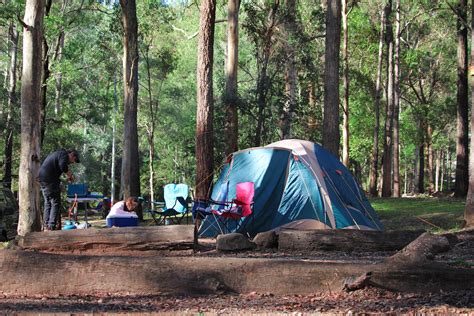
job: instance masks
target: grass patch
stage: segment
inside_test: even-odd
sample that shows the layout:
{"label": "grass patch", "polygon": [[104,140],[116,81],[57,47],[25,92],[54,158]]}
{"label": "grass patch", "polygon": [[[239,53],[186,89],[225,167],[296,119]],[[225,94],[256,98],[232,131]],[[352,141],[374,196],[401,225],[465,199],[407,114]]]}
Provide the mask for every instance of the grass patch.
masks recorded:
{"label": "grass patch", "polygon": [[416,198],[376,198],[370,199],[371,204],[378,214],[382,222],[387,230],[412,230],[423,229],[434,232],[449,231],[460,229],[463,219],[465,200],[450,198],[418,197]]}

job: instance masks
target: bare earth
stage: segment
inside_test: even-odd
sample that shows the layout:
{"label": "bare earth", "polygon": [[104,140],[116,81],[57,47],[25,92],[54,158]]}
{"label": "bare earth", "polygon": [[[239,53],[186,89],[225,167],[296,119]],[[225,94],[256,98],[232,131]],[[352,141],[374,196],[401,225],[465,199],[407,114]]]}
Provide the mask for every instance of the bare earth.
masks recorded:
{"label": "bare earth", "polygon": [[[253,314],[273,315],[278,314],[366,314],[449,314],[474,315],[474,290],[470,290],[424,294],[412,293],[398,293],[370,287],[365,289],[348,293],[341,291],[335,292],[330,290],[309,295],[294,295],[280,296],[269,293],[252,293],[242,294],[222,293],[218,295],[194,296],[171,296],[167,294],[148,296],[125,296],[114,293],[105,293],[96,296],[46,297],[17,297],[0,294],[0,314],[35,313],[88,313],[167,314],[200,314],[204,315]],[[287,257],[299,260],[319,258],[319,260],[336,261],[380,262],[393,253],[387,252],[369,253],[318,252],[308,253],[285,253],[269,250],[221,254],[209,248],[195,254],[191,250],[170,251],[145,255],[174,256],[184,257],[197,256],[256,257]],[[446,253],[438,254],[435,260],[458,266],[474,269],[474,238],[468,237]],[[68,282],[68,276],[64,275],[63,279],[51,282]],[[213,246],[211,241],[208,245]]]}
{"label": "bare earth", "polygon": [[237,295],[218,295],[199,297],[171,297],[166,295],[133,297],[129,296],[117,296],[112,293],[96,296],[79,297],[5,298],[0,299],[0,313],[8,313],[32,312],[39,313],[153,313],[188,314],[202,313],[207,314],[258,314],[299,313],[304,314],[337,313],[408,313],[455,314],[474,315],[474,292],[466,291],[450,293],[438,293],[427,295],[394,293],[383,290],[371,288],[350,293],[332,293],[328,292],[302,296],[275,296],[270,293]]}

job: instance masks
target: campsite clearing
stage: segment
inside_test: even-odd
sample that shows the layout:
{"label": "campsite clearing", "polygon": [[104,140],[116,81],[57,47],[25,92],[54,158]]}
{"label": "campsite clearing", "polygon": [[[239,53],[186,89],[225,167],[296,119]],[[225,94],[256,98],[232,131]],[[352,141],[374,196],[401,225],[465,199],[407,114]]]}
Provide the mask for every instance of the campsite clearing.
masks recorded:
{"label": "campsite clearing", "polygon": [[[278,313],[299,312],[307,314],[314,312],[400,312],[465,313],[472,311],[474,299],[471,291],[462,288],[464,283],[463,274],[458,274],[460,288],[454,290],[397,292],[370,287],[348,293],[342,290],[342,274],[349,274],[352,281],[370,268],[375,282],[387,277],[386,267],[380,265],[396,251],[330,251],[303,249],[284,250],[276,249],[223,253],[213,250],[213,240],[203,240],[201,251],[194,254],[186,240],[182,240],[184,246],[180,248],[156,232],[179,230],[180,235],[190,237],[185,224],[181,227],[166,226],[154,227],[144,227],[147,238],[156,240],[149,249],[133,243],[133,236],[125,233],[133,228],[108,230],[94,229],[74,232],[77,239],[63,242],[86,248],[85,251],[64,248],[56,251],[50,247],[40,251],[2,250],[2,270],[15,280],[10,282],[19,289],[23,287],[20,276],[22,271],[29,271],[24,280],[28,278],[30,293],[12,292],[1,289],[0,310],[10,312],[164,312],[181,314],[212,313]],[[471,232],[447,252],[436,254],[434,262],[438,265],[430,271],[438,276],[430,281],[442,282],[455,276],[437,268],[441,266],[448,270],[472,274],[474,265],[474,243]],[[445,199],[426,199],[425,205],[429,207],[426,213],[416,212],[406,200],[375,200],[374,207],[378,208],[378,203],[386,203],[387,209],[381,212],[384,224],[390,226],[390,219],[398,217],[398,212],[405,214],[405,219],[410,221],[412,216],[424,216],[433,211],[439,212],[439,205],[457,205],[455,200]],[[58,287],[63,288],[69,284],[84,290],[82,294],[64,291],[48,294],[40,294],[48,283],[47,276],[37,272],[46,270],[41,268],[42,262],[55,262],[61,265]],[[109,245],[120,244],[120,238],[128,238],[130,248],[124,247],[108,254],[100,245],[88,247],[87,235],[95,236],[88,241],[95,240],[104,246],[103,232],[113,232]],[[173,290],[199,280],[203,281],[207,292],[196,289],[185,295],[173,294]],[[37,233],[38,240],[29,239],[30,244],[47,245],[55,240],[62,232]],[[410,277],[400,269],[390,277],[397,282],[424,276],[423,268],[417,271],[410,268]],[[288,292],[292,285],[279,286],[278,280],[285,282],[284,274],[297,274],[295,292]],[[114,283],[124,288],[93,293],[87,290],[89,285],[98,287]],[[233,292],[221,285],[232,284],[233,280],[245,279],[247,283],[240,285],[240,292]],[[207,273],[192,275],[196,267],[207,267],[212,268],[211,279]],[[414,219],[412,228],[430,228],[428,224]],[[264,267],[265,274],[259,276],[251,273],[256,266]],[[320,288],[304,289],[314,285],[315,275],[322,282]],[[137,271],[125,279],[122,273],[128,269]],[[458,204],[457,208],[446,211],[448,216],[453,212],[458,213],[462,209]],[[132,290],[143,286],[151,288],[142,292]],[[154,281],[162,290],[152,291]],[[433,282],[416,282],[424,286]],[[423,203],[422,199],[408,201]],[[269,278],[276,283],[268,285]],[[24,268],[15,271],[15,266]],[[173,278],[182,283],[173,283]],[[3,277],[6,282],[10,277]]]}

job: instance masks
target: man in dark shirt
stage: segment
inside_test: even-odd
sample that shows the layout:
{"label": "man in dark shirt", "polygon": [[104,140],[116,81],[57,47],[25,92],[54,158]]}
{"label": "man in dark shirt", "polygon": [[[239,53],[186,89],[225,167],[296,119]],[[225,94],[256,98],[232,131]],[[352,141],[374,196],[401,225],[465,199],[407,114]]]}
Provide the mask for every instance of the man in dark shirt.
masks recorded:
{"label": "man in dark shirt", "polygon": [[44,199],[44,230],[55,230],[57,227],[57,219],[59,216],[61,206],[60,195],[60,176],[65,173],[69,182],[75,181],[72,173],[69,169],[69,164],[74,163],[79,163],[79,155],[77,151],[73,149],[70,150],[60,149],[48,155],[41,165],[39,172],[39,179]]}

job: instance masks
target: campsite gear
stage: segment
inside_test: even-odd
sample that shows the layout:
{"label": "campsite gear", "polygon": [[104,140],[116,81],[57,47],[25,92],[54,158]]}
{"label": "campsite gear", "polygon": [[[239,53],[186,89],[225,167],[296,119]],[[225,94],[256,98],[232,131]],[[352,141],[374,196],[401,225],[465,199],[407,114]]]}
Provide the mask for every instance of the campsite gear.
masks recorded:
{"label": "campsite gear", "polygon": [[[224,234],[223,225],[219,224],[221,220],[216,216],[219,216],[221,212],[223,212],[225,208],[230,208],[230,202],[227,201],[228,195],[228,181],[226,181],[221,184],[217,190],[217,197],[213,200],[199,199],[194,202],[192,211],[192,215],[195,226],[196,232],[200,228],[202,220],[207,216],[211,216],[214,217],[214,221],[210,221],[208,227],[207,225],[206,230],[213,230],[215,235],[220,234]],[[205,231],[201,231],[200,234],[204,234]]]}
{"label": "campsite gear", "polygon": [[[106,218],[106,223],[108,227],[117,226],[115,227],[119,227],[138,226],[138,217],[136,213],[127,209],[126,201],[119,201],[113,205],[109,213]],[[133,203],[139,201],[136,199],[132,198]]]}
{"label": "campsite gear", "polygon": [[[280,141],[263,147],[251,148],[235,152],[228,158],[212,191],[211,198],[216,200],[222,184],[228,182],[228,197],[233,199],[236,195],[236,184],[243,182],[253,182],[255,187],[253,213],[252,217],[243,218],[235,227],[230,226],[228,231],[246,233],[253,236],[257,233],[285,227],[297,229],[349,229],[382,230],[383,227],[365,195],[350,172],[337,158],[317,144],[307,141],[293,139]],[[203,236],[213,236],[212,231],[208,227],[217,221],[211,216],[206,216],[203,221],[198,233]],[[251,222],[251,225],[244,225]]]}
{"label": "campsite gear", "polygon": [[70,198],[76,197],[78,198],[87,196],[89,192],[88,187],[88,185],[84,183],[81,183],[77,184],[68,184],[67,191],[67,197]]}
{"label": "campsite gear", "polygon": [[76,223],[75,222],[70,220],[66,220],[63,225],[62,230],[70,230],[78,228],[76,227]]}
{"label": "campsite gear", "polygon": [[182,220],[189,212],[187,199],[189,192],[189,186],[185,184],[176,184],[172,183],[164,186],[164,202],[157,202],[153,201],[149,202],[161,207],[160,211],[153,210],[151,209],[144,211],[150,213],[154,221],[158,225],[165,224],[167,225],[173,223],[180,224]]}
{"label": "campsite gear", "polygon": [[[84,218],[85,224],[84,228],[88,228],[90,225],[88,224],[87,209],[87,202],[83,201],[85,200],[91,200],[87,198],[79,198],[76,193],[73,198],[68,197],[68,202],[72,204],[71,205],[68,210],[68,213],[69,221],[74,221],[72,222],[78,223],[78,204],[80,203],[84,203]],[[58,222],[61,223],[61,221]]]}
{"label": "campsite gear", "polygon": [[[236,183],[236,198],[231,200],[230,202],[227,202],[227,195],[223,200],[226,202],[210,202],[213,203],[217,203],[221,206],[223,205],[226,207],[219,207],[218,210],[212,211],[214,215],[217,215],[216,219],[222,226],[221,232],[230,232],[229,227],[234,220],[236,222],[232,224],[233,230],[238,230],[247,223],[241,220],[241,219],[252,214],[252,209],[254,193],[254,183],[251,182]],[[228,191],[228,182],[226,186]]]}
{"label": "campsite gear", "polygon": [[138,217],[136,216],[127,216],[129,217],[122,216],[118,217],[112,216],[111,217],[107,217],[106,222],[107,227],[114,227],[112,226],[119,227],[129,227],[138,226]]}

